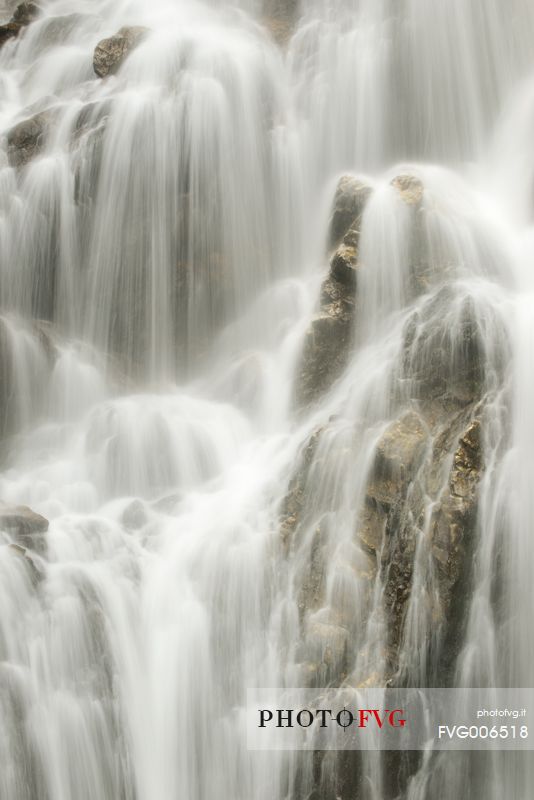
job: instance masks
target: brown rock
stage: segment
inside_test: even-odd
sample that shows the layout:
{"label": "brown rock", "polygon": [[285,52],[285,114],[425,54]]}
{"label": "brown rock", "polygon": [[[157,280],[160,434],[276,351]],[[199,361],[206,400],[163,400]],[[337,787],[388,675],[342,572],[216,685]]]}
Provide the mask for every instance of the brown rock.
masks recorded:
{"label": "brown rock", "polygon": [[9,130],[7,134],[8,156],[10,165],[16,167],[24,166],[41,153],[45,147],[51,124],[55,118],[56,113],[55,109],[48,109],[22,121]]}
{"label": "brown rock", "polygon": [[378,443],[375,454],[375,461],[369,483],[367,493],[374,501],[389,507],[398,502],[404,495],[408,487],[421,463],[428,441],[428,433],[425,425],[419,414],[414,411],[408,411],[385,431]]}
{"label": "brown rock", "polygon": [[334,248],[339,246],[351,228],[358,234],[360,228],[361,218],[366,204],[372,192],[372,188],[354,176],[343,176],[338,183],[334,199],[330,227],[330,235],[329,239],[330,247]]}
{"label": "brown rock", "polygon": [[104,78],[111,74],[116,73],[132,50],[139,45],[149,32],[148,28],[141,26],[122,27],[114,36],[101,40],[97,45],[94,52],[93,65],[95,73],[100,77]]}
{"label": "brown rock", "polygon": [[26,27],[39,15],[40,9],[35,3],[27,2],[23,2],[17,6],[10,21],[0,26],[0,47],[12,38],[16,38],[22,30]]}
{"label": "brown rock", "polygon": [[422,201],[424,193],[424,187],[421,180],[412,175],[406,174],[401,174],[393,179],[391,184],[398,192],[402,200],[409,206],[419,206]]}
{"label": "brown rock", "polygon": [[276,42],[281,46],[285,46],[291,37],[295,25],[298,0],[265,0],[264,5],[263,22],[265,26],[270,32]]}
{"label": "brown rock", "polygon": [[370,188],[354,178],[346,177],[339,182],[332,219],[332,241],[337,241],[341,235],[342,241],[332,257],[329,272],[321,288],[320,309],[312,321],[305,338],[301,363],[296,386],[296,404],[306,407],[314,403],[328,390],[343,371],[348,361],[353,341],[357,303],[357,275],[360,267],[358,258],[359,226],[364,205],[371,192]]}
{"label": "brown rock", "polygon": [[5,506],[0,508],[0,529],[9,535],[18,545],[33,550],[41,555],[46,555],[47,547],[45,534],[48,530],[49,524],[47,519],[25,506],[19,506],[13,507]]}

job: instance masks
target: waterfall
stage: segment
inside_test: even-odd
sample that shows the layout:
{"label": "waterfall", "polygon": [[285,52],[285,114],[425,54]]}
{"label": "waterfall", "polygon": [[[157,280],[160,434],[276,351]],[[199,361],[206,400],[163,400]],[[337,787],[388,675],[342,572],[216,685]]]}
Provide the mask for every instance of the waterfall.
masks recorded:
{"label": "waterfall", "polygon": [[243,720],[249,687],[528,687],[533,685],[534,381],[534,159],[530,153],[534,112],[534,5],[522,0],[41,0],[36,5],[0,2],[0,800],[432,800],[530,798],[534,778],[531,752],[353,753],[248,751]]}

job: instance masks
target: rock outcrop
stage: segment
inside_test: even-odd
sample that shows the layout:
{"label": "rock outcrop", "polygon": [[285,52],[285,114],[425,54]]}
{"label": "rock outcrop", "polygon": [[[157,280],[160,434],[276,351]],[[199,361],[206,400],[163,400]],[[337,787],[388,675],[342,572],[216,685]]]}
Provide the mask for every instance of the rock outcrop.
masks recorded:
{"label": "rock outcrop", "polygon": [[0,26],[0,47],[8,41],[18,36],[21,31],[25,28],[39,15],[40,11],[39,6],[34,3],[28,2],[23,2],[17,6],[10,21]]}
{"label": "rock outcrop", "polygon": [[104,78],[112,74],[116,73],[133,49],[137,47],[149,33],[149,29],[142,26],[131,26],[121,28],[117,33],[111,37],[101,40],[97,45],[94,52],[93,61],[93,67],[95,72],[99,77]]}
{"label": "rock outcrop", "polygon": [[329,273],[322,286],[319,311],[314,317],[306,334],[296,387],[296,401],[299,406],[306,407],[316,402],[332,385],[342,372],[350,354],[353,339],[357,300],[357,276],[359,268],[358,248],[362,214],[372,189],[359,180],[350,176],[345,176],[339,181],[334,200],[329,241],[330,245],[337,248],[332,256]]}
{"label": "rock outcrop", "polygon": [[336,189],[330,223],[329,245],[331,249],[338,247],[351,229],[359,234],[363,212],[372,191],[371,187],[356,177],[348,175],[342,177],[339,181]]}
{"label": "rock outcrop", "polygon": [[[411,311],[402,334],[397,365],[390,375],[389,401],[395,415],[376,441],[363,493],[359,492],[361,507],[354,511],[354,540],[363,559],[351,566],[360,583],[360,602],[374,593],[370,588],[380,581],[380,608],[375,609],[383,626],[382,653],[376,661],[370,681],[376,685],[405,680],[410,647],[409,614],[413,613],[428,626],[428,663],[433,665],[435,685],[446,684],[461,646],[471,582],[480,485],[485,469],[484,444],[490,417],[486,410],[494,391],[505,382],[506,335],[499,316],[482,300],[467,293],[448,264],[440,265],[428,258],[425,223],[424,185],[416,176],[401,173],[390,183],[409,210],[407,240]],[[368,266],[360,263],[359,244],[361,221],[372,189],[348,175],[340,180],[334,200],[329,242],[333,250],[329,272],[321,288],[319,312],[313,318],[305,340],[297,386],[297,398],[302,407],[310,407],[329,389],[345,368],[353,347],[353,332],[358,322],[360,274]],[[324,436],[331,437],[328,423],[319,427],[303,451],[304,455],[290,484],[282,521],[282,536],[298,547],[305,535],[306,562],[296,598],[303,627],[303,671],[312,683],[320,673],[335,682],[345,681],[343,659],[332,660],[333,668],[326,672],[312,652],[319,628],[325,641],[341,641],[335,629],[338,625],[349,631],[351,623],[342,607],[326,607],[325,582],[334,579],[328,563],[332,553],[326,521],[335,508],[316,507],[317,518],[310,517],[323,468],[317,458],[324,458]],[[312,635],[306,621],[320,615],[321,624]],[[361,442],[357,420],[354,424],[353,442]],[[350,679],[365,684],[365,674],[356,673]],[[341,444],[345,451],[354,446],[348,436]],[[332,453],[325,474],[336,469]],[[346,470],[357,458],[356,454],[346,462]]]}
{"label": "rock outcrop", "polygon": [[7,132],[8,159],[11,166],[22,167],[41,154],[46,145],[51,126],[57,113],[54,109],[46,109],[20,122]]}

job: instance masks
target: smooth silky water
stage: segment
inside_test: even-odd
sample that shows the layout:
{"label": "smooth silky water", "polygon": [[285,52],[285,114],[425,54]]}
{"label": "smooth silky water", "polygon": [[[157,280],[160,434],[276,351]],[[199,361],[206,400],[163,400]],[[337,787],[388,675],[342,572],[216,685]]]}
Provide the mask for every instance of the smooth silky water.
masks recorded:
{"label": "smooth silky water", "polygon": [[[310,0],[303,2],[291,40],[282,50],[263,28],[261,1],[201,0],[43,0],[41,17],[0,51],[0,133],[31,114],[52,107],[56,124],[43,152],[20,171],[8,166],[5,141],[0,156],[0,275],[2,340],[12,374],[1,454],[0,500],[29,506],[50,520],[47,559],[34,555],[38,582],[8,546],[0,547],[0,797],[4,800],[306,800],[335,800],[339,762],[329,753],[318,775],[309,756],[248,753],[242,725],[247,687],[303,685],[305,666],[337,647],[323,632],[345,630],[347,678],[355,685],[382,681],[387,673],[382,572],[369,584],[367,557],[354,535],[380,435],[412,401],[414,381],[440,340],[455,371],[467,307],[483,345],[484,449],[486,467],[481,487],[464,642],[450,674],[453,685],[531,686],[533,673],[534,453],[534,158],[531,151],[534,113],[534,7],[526,0]],[[362,274],[354,350],[342,376],[312,411],[298,413],[293,398],[301,348],[328,266],[326,246],[330,208],[337,180],[343,172],[363,176],[374,189],[363,216],[360,246]],[[534,779],[532,755],[443,754],[438,760],[423,759],[403,792],[408,800],[530,798]],[[427,534],[434,498],[427,497],[420,528],[397,677],[412,686],[440,685],[439,664],[432,661],[434,621],[426,599],[435,586]],[[423,181],[425,257],[430,276],[425,292],[414,297],[408,276],[414,218],[389,181],[406,170]],[[326,425],[308,472],[307,501],[289,552],[280,536],[280,511],[306,442]],[[115,76],[103,81],[94,75],[91,59],[96,42],[130,23],[152,30]],[[301,617],[300,599],[318,529],[327,566],[323,605]],[[361,798],[376,800],[388,796],[379,755],[362,761]],[[499,615],[494,612],[493,563],[498,549],[501,577]],[[75,14],[65,27],[55,18]]]}

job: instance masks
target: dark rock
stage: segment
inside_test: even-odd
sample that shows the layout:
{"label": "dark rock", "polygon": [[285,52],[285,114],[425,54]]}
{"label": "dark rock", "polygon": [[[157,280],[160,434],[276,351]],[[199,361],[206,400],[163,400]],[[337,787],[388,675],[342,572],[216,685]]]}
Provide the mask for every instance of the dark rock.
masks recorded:
{"label": "dark rock", "polygon": [[311,465],[315,457],[324,428],[317,428],[310,437],[301,451],[295,471],[288,487],[288,491],[282,503],[280,515],[282,521],[281,528],[281,534],[284,545],[289,552],[291,546],[293,535],[302,518],[306,495],[306,486]]}
{"label": "dark rock", "polygon": [[[494,332],[503,326],[490,308],[484,308],[482,317],[469,296],[459,301],[454,287],[445,285],[430,298],[413,316],[404,333],[405,341],[403,371],[403,377],[412,383],[412,395],[426,406],[439,400],[443,405],[460,407],[468,405],[480,396],[487,367],[485,333],[481,326],[487,325],[487,317],[491,312]],[[502,370],[506,355],[506,336],[504,330],[501,337],[503,351],[500,364],[492,363],[491,368]]]}
{"label": "dark rock", "polygon": [[35,3],[27,2],[23,2],[17,6],[10,21],[0,26],[0,47],[12,38],[16,38],[23,29],[29,25],[38,15],[40,11],[39,7]]}
{"label": "dark rock", "polygon": [[[357,536],[363,550],[375,559],[382,574],[387,625],[387,677],[390,681],[399,668],[399,653],[403,641],[405,617],[411,594],[416,551],[420,535],[425,526],[425,509],[432,498],[434,505],[430,526],[430,551],[436,575],[436,590],[431,592],[429,611],[434,621],[436,638],[441,642],[442,661],[450,667],[459,650],[462,630],[461,619],[468,592],[466,588],[470,577],[473,533],[476,522],[479,483],[484,469],[482,451],[480,419],[471,416],[481,408],[469,406],[463,413],[441,418],[442,431],[434,440],[434,446],[430,449],[428,422],[415,412],[407,412],[388,428],[377,444],[374,466],[369,477],[364,506],[359,517]],[[440,680],[444,680],[448,666],[444,666]],[[450,468],[451,449],[453,454]]]}
{"label": "dark rock", "polygon": [[343,371],[348,361],[354,337],[357,302],[357,277],[360,267],[358,255],[359,227],[364,206],[372,190],[354,177],[345,177],[340,180],[334,203],[332,222],[332,241],[337,240],[341,234],[341,243],[333,255],[328,275],[321,288],[320,309],[313,319],[305,337],[301,362],[296,385],[296,399],[299,406],[305,407],[313,404],[328,390]]}
{"label": "dark rock", "polygon": [[17,544],[34,551],[40,555],[45,556],[47,551],[46,533],[49,527],[49,523],[47,519],[25,506],[8,507],[0,507],[0,529],[9,535]]}
{"label": "dark rock", "polygon": [[297,393],[297,401],[300,406],[307,406],[315,402],[330,389],[333,383],[342,372],[347,363],[353,336],[351,320],[344,316],[321,311],[313,320],[306,336],[299,372],[299,383]]}
{"label": "dark rock", "polygon": [[452,601],[452,589],[459,579],[463,566],[464,549],[467,538],[472,531],[476,513],[478,487],[484,467],[482,458],[481,429],[480,420],[475,419],[460,438],[454,457],[447,489],[435,510],[432,521],[432,551],[440,579],[441,595],[445,613]]}
{"label": "dark rock", "polygon": [[114,36],[101,40],[97,45],[94,52],[93,63],[94,70],[97,75],[102,78],[112,74],[116,73],[132,50],[136,48],[149,33],[149,29],[142,26],[131,26],[122,28]]}
{"label": "dark rock", "polygon": [[339,246],[351,228],[358,235],[360,230],[361,218],[366,204],[372,192],[370,187],[354,176],[343,176],[338,183],[334,199],[330,227],[329,245],[332,249]]}
{"label": "dark rock", "polygon": [[338,249],[334,255],[331,264],[331,276],[337,281],[351,290],[355,291],[356,287],[358,263],[358,253],[356,247],[348,245],[344,243]]}
{"label": "dark rock", "polygon": [[40,9],[37,4],[30,2],[24,2],[19,4],[16,8],[12,18],[12,21],[22,26],[27,26],[39,15]]}
{"label": "dark rock", "polygon": [[420,466],[426,449],[428,438],[428,431],[420,415],[414,411],[408,411],[385,431],[376,448],[374,466],[369,482],[367,494],[375,501],[386,506],[392,505],[405,495],[408,486],[413,480],[417,470]]}
{"label": "dark rock", "polygon": [[9,164],[14,167],[24,166],[41,153],[46,145],[50,126],[54,120],[57,113],[55,109],[48,109],[22,121],[9,130],[7,134],[8,154]]}

